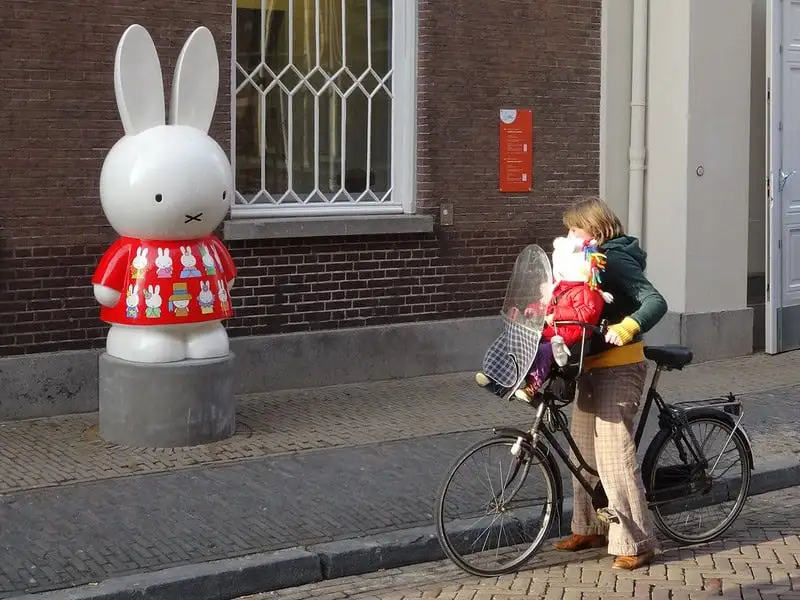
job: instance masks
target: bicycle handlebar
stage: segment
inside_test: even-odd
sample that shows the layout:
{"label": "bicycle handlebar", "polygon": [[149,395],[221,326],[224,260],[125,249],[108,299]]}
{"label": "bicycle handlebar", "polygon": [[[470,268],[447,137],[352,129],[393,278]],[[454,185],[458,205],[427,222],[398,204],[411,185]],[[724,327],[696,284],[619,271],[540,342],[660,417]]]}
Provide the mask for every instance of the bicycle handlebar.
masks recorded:
{"label": "bicycle handlebar", "polygon": [[573,320],[564,320],[554,321],[553,326],[566,326],[570,325],[583,327],[585,329],[590,330],[599,335],[604,336],[608,328],[608,323],[604,318],[598,325],[594,325],[585,322]]}

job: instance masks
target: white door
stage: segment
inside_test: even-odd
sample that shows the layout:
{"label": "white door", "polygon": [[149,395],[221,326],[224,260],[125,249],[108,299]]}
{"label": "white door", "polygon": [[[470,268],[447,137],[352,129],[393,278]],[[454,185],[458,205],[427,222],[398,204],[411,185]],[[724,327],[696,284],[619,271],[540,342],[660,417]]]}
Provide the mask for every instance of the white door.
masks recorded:
{"label": "white door", "polygon": [[767,228],[766,351],[772,354],[800,348],[800,0],[768,0],[767,70],[768,76],[768,135]]}

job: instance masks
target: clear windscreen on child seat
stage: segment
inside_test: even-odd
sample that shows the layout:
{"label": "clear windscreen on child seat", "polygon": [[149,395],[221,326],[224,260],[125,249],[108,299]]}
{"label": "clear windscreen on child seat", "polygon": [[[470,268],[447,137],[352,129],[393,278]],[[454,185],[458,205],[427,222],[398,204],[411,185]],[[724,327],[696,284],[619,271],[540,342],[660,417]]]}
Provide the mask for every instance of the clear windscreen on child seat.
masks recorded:
{"label": "clear windscreen on child seat", "polygon": [[524,248],[517,258],[508,285],[502,310],[502,314],[505,319],[521,326],[533,332],[539,333],[543,328],[548,303],[551,299],[552,283],[552,272],[549,257],[540,246],[533,244]]}

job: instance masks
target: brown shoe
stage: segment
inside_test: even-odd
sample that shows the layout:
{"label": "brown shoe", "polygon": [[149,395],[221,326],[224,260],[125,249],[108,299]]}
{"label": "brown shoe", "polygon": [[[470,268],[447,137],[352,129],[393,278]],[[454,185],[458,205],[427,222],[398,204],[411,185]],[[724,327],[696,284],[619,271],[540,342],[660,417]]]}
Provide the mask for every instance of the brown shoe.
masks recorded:
{"label": "brown shoe", "polygon": [[651,550],[635,556],[619,556],[614,560],[613,567],[615,569],[620,569],[632,571],[651,564],[653,561],[655,553]]}
{"label": "brown shoe", "polygon": [[573,534],[565,540],[554,543],[553,546],[556,550],[568,552],[575,552],[593,548],[600,548],[606,546],[608,542],[606,536],[600,535],[581,535]]}

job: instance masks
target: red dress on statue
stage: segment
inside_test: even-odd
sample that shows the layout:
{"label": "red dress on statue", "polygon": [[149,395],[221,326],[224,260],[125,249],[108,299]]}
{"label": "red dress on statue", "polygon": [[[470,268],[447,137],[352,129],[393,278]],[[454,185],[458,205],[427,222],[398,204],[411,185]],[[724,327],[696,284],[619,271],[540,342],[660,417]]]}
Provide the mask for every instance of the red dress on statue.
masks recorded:
{"label": "red dress on statue", "polygon": [[119,238],[103,255],[92,279],[92,284],[105,286],[121,293],[119,301],[114,307],[101,307],[101,320],[113,324],[151,326],[201,323],[229,318],[233,313],[228,293],[228,284],[237,274],[230,253],[216,236],[211,235],[201,239],[177,241],[155,241],[124,237]]}

